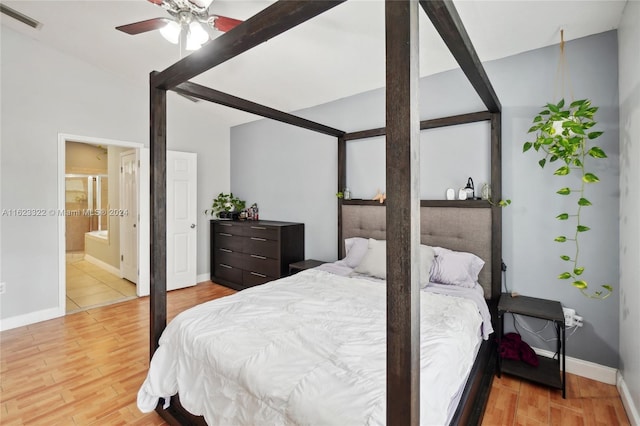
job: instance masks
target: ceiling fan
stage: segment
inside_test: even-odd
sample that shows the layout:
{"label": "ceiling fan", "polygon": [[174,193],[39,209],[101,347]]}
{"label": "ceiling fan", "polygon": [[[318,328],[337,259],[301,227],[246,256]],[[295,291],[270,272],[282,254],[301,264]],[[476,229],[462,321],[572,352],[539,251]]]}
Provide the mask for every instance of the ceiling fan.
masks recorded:
{"label": "ceiling fan", "polygon": [[159,17],[116,27],[116,29],[131,35],[134,35],[150,31],[159,30],[165,39],[175,44],[184,43],[186,50],[196,50],[209,40],[209,34],[206,28],[211,28],[223,32],[229,31],[243,21],[223,16],[209,13],[208,9],[213,0],[146,0],[165,9],[172,18]]}

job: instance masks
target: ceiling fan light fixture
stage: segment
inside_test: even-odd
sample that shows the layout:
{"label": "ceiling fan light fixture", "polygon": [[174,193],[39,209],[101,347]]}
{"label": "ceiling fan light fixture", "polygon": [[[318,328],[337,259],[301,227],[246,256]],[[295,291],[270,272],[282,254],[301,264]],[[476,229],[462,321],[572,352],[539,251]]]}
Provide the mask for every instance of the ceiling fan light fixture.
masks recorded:
{"label": "ceiling fan light fixture", "polygon": [[189,25],[189,30],[187,36],[186,50],[196,50],[200,48],[202,44],[206,43],[209,39],[209,35],[199,22],[193,20]]}
{"label": "ceiling fan light fixture", "polygon": [[174,44],[178,44],[180,36],[181,31],[181,27],[178,23],[174,21],[170,21],[166,26],[162,27],[159,31],[164,38],[168,41]]}

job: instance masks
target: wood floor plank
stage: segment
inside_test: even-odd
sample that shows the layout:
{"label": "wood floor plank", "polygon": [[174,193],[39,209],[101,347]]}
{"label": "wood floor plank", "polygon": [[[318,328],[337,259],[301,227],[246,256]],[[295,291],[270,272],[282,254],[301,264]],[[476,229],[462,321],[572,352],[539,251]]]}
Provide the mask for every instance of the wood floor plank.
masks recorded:
{"label": "wood floor plank", "polygon": [[[24,425],[118,425],[159,426],[167,424],[155,413],[141,414],[136,405],[137,392],[147,374],[149,361],[149,298],[139,298],[107,306],[89,309],[60,318],[7,331],[0,333],[0,421],[3,426]],[[483,423],[487,426],[499,426],[552,424],[565,426],[614,425],[629,425],[616,387],[568,374],[567,399],[562,399],[560,392],[528,383],[507,375],[494,379]],[[229,295],[236,291],[206,281],[192,288],[168,292],[168,320],[187,308],[212,299]]]}

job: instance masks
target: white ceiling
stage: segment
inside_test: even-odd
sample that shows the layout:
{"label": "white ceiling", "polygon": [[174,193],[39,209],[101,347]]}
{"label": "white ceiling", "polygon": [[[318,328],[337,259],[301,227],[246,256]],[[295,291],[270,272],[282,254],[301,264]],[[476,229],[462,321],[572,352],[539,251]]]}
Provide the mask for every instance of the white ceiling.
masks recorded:
{"label": "white ceiling", "polygon": [[[349,0],[322,15],[207,72],[193,80],[215,89],[285,111],[293,111],[384,86],[384,2],[380,0]],[[73,1],[63,0],[28,1],[3,1],[4,4],[41,22],[41,29],[35,30],[2,14],[1,23],[39,41],[146,87],[150,70],[161,71],[181,58],[177,46],[168,43],[157,31],[132,36],[113,29],[117,26],[151,18],[168,16],[164,10],[145,0]],[[561,27],[566,41],[618,28],[626,0],[571,0],[567,1],[515,0],[456,0],[455,4],[481,60],[487,61],[550,45],[559,43]],[[420,60],[422,76],[458,67],[426,16],[420,11]],[[246,19],[269,5],[272,1],[213,0],[210,12],[239,19]],[[214,107],[221,118],[232,124],[254,120],[255,116],[221,107]]]}

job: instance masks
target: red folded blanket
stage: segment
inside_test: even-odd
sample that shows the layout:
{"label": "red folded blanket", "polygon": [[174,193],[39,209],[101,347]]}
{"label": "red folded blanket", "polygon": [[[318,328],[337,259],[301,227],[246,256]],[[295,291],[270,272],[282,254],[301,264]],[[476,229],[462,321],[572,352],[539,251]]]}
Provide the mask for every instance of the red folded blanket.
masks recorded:
{"label": "red folded blanket", "polygon": [[539,366],[539,361],[537,356],[534,351],[526,342],[522,341],[521,336],[516,333],[507,333],[502,338],[499,348],[499,355],[503,358],[516,360],[520,360],[535,367]]}

